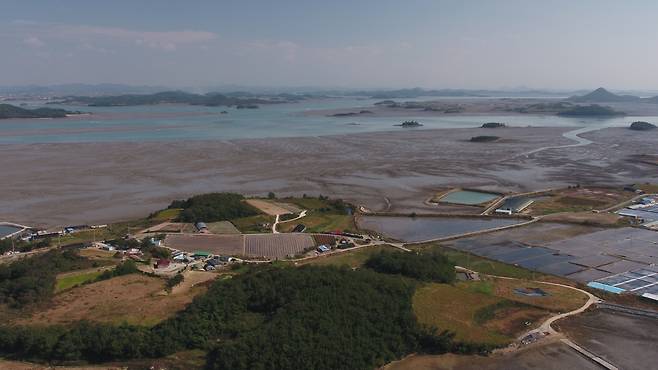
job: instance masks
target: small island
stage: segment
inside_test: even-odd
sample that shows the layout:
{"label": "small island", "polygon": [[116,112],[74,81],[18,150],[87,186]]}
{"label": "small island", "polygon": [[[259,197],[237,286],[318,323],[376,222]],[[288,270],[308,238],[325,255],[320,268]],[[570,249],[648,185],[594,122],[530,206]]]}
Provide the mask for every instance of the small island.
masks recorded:
{"label": "small island", "polygon": [[80,112],[73,112],[62,109],[48,108],[27,109],[8,104],[0,104],[0,119],[23,118],[62,118],[72,114],[80,114]]}
{"label": "small island", "polygon": [[235,107],[238,109],[259,109],[259,106],[254,104],[242,104]]}
{"label": "small island", "polygon": [[647,131],[652,130],[657,128],[657,126],[653,124],[643,121],[636,121],[631,124],[629,128],[632,130],[641,131]]}
{"label": "small island", "polygon": [[483,135],[481,136],[476,136],[471,138],[470,141],[471,142],[476,142],[480,143],[485,142],[491,142],[498,141],[500,138],[497,136],[491,136]]}
{"label": "small island", "polygon": [[493,122],[487,122],[482,125],[481,128],[502,128],[506,127],[506,125],[505,123]]}
{"label": "small island", "polygon": [[408,127],[417,127],[424,126],[417,121],[411,120],[407,121],[405,121],[398,125],[395,126]]}

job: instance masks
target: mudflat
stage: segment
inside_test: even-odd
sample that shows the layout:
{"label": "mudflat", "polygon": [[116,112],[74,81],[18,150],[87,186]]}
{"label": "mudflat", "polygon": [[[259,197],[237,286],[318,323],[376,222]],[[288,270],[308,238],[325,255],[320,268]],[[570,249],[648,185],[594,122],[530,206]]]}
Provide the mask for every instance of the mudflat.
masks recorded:
{"label": "mudflat", "polygon": [[535,190],[578,183],[613,184],[658,180],[656,166],[633,161],[631,156],[655,153],[656,136],[618,128],[608,128],[580,135],[595,142],[576,147],[576,140],[561,136],[571,128],[518,127],[494,130],[503,139],[494,143],[469,143],[470,137],[492,133],[491,129],[463,129],[409,130],[332,136],[215,141],[24,144],[0,145],[0,166],[3,178],[0,184],[0,219],[43,226],[77,223],[102,223],[143,216],[159,208],[164,208],[171,200],[211,191],[233,191],[251,195],[264,195],[271,190],[278,195],[324,194],[364,205],[373,210],[431,212],[437,209],[423,202],[439,189],[455,186],[472,187],[503,192]]}
{"label": "mudflat", "polygon": [[622,313],[605,309],[598,309],[557,322],[560,330],[577,343],[621,369],[638,370],[655,368],[658,361],[658,352],[655,345],[658,341],[658,319]]}

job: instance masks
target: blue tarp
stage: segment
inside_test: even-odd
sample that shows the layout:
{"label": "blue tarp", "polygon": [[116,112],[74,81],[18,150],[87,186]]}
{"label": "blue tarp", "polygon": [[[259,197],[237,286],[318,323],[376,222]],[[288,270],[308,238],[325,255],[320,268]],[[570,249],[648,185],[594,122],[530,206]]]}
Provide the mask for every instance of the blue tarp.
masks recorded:
{"label": "blue tarp", "polygon": [[599,289],[613,293],[618,294],[619,294],[625,291],[625,290],[620,288],[604,284],[597,282],[590,282],[586,285],[593,288]]}

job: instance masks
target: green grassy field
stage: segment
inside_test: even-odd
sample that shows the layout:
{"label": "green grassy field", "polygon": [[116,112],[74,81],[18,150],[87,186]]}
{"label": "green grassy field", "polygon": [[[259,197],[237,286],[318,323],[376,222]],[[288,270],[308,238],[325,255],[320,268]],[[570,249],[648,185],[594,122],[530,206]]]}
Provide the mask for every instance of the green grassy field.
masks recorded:
{"label": "green grassy field", "polygon": [[176,219],[175,218],[179,215],[182,210],[183,209],[177,208],[172,208],[170,209],[166,209],[159,211],[153,215],[150,219],[156,221],[161,221],[159,222]]}
{"label": "green grassy field", "polygon": [[308,215],[298,220],[277,225],[277,230],[281,232],[290,232],[297,225],[301,223],[306,226],[306,232],[329,232],[338,230],[342,231],[347,230],[356,230],[353,216],[328,213],[324,213],[312,211],[308,213]]}
{"label": "green grassy field", "polygon": [[94,280],[104,272],[96,270],[97,271],[85,271],[73,274],[69,273],[57,278],[55,289],[55,293],[61,292]]}
{"label": "green grassy field", "polygon": [[308,264],[342,266],[348,266],[354,268],[361,267],[369,257],[384,250],[389,251],[393,251],[398,249],[384,245],[378,246],[361,248],[353,251],[330,255],[329,256],[312,259],[304,263]]}
{"label": "green grassy field", "polygon": [[271,216],[263,214],[235,219],[230,221],[240,232],[245,233],[264,233],[271,232],[271,228],[264,228],[259,225],[262,224],[268,223],[271,225],[275,220],[275,216]]}
{"label": "green grassy field", "polygon": [[434,326],[441,330],[449,330],[454,332],[458,341],[485,343],[495,345],[503,345],[509,342],[512,338],[489,329],[476,321],[476,315],[479,311],[491,306],[498,305],[505,300],[497,297],[473,292],[469,290],[446,284],[428,284],[417,289],[413,299],[413,308],[418,320],[422,324]]}

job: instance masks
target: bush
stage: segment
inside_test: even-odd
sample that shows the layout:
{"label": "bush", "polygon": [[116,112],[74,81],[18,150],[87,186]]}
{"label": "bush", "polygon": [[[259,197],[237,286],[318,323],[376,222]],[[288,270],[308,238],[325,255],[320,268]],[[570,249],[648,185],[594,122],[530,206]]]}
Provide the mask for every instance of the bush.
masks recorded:
{"label": "bush", "polygon": [[184,281],[184,277],[180,272],[172,277],[166,280],[165,287],[166,290],[170,292],[174,286],[178,285]]}

